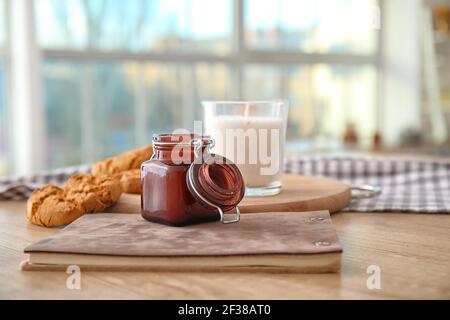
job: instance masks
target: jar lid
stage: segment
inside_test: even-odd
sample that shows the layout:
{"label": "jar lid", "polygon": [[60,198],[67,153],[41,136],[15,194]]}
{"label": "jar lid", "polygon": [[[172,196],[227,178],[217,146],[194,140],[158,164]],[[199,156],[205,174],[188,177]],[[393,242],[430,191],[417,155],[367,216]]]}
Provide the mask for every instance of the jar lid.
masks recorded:
{"label": "jar lid", "polygon": [[[223,223],[238,222],[240,213],[237,206],[244,196],[245,192],[245,184],[241,173],[237,166],[230,160],[220,155],[205,153],[202,162],[194,161],[189,168],[186,176],[188,189],[196,200],[206,207],[211,209],[216,208],[219,212]],[[233,220],[224,220],[224,212],[230,211],[235,208],[236,210],[236,218]]]}

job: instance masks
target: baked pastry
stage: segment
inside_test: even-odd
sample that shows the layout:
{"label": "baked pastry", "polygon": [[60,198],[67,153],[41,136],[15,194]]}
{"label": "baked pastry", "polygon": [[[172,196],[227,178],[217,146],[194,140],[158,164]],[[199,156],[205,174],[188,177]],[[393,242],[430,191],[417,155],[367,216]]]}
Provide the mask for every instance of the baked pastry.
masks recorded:
{"label": "baked pastry", "polygon": [[100,212],[117,202],[122,192],[119,179],[113,176],[106,176],[104,175],[96,176],[86,173],[82,173],[71,176],[64,187],[64,189],[67,199],[73,200],[81,206],[86,213]]}
{"label": "baked pastry", "polygon": [[101,212],[116,203],[119,199],[123,191],[131,193],[140,193],[140,167],[143,162],[151,157],[153,151],[151,146],[148,145],[141,148],[126,152],[115,157],[100,161],[94,164],[91,171],[92,174],[84,173],[76,174],[69,178],[63,189],[53,185],[46,185],[35,190],[27,201],[27,217],[31,223],[49,227],[64,225],[70,223],[85,213],[90,213]]}
{"label": "baked pastry", "polygon": [[27,217],[30,222],[34,224],[48,227],[61,226],[72,222],[82,215],[86,213],[100,212],[116,203],[120,197],[122,191],[119,178],[112,176],[95,176],[85,173],[76,174],[69,178],[64,188],[60,188],[54,185],[45,185],[35,190],[31,195],[27,202]]}
{"label": "baked pastry", "polygon": [[120,179],[120,183],[123,192],[128,193],[140,194],[141,190],[141,188],[140,169],[134,169],[126,171],[117,174],[117,175]]}
{"label": "baked pastry", "polygon": [[56,186],[47,184],[33,191],[27,203],[27,217],[30,222],[34,224],[49,227],[64,225],[69,223],[75,220],[84,214],[83,209],[73,200],[68,199],[65,197],[64,190]]}
{"label": "baked pastry", "polygon": [[152,146],[149,145],[133,150],[123,153],[111,158],[100,161],[96,163],[92,166],[91,173],[96,176],[103,174],[115,174],[134,169],[139,169],[142,163],[147,160],[152,156],[153,151]]}

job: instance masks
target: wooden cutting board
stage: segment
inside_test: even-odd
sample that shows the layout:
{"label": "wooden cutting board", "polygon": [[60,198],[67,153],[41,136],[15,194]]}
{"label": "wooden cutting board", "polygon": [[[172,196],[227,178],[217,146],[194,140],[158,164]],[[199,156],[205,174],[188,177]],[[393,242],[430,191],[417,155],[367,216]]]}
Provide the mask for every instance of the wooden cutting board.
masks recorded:
{"label": "wooden cutting board", "polygon": [[[242,213],[249,213],[291,211],[295,212],[302,211],[308,211],[327,210],[332,213],[339,211],[347,206],[351,200],[351,191],[348,185],[336,180],[318,177],[312,177],[297,175],[285,175],[283,179],[283,188],[281,193],[275,196],[261,197],[247,197],[240,203],[239,207]],[[140,195],[124,194],[116,205],[108,210],[109,212],[124,213],[140,213]]]}

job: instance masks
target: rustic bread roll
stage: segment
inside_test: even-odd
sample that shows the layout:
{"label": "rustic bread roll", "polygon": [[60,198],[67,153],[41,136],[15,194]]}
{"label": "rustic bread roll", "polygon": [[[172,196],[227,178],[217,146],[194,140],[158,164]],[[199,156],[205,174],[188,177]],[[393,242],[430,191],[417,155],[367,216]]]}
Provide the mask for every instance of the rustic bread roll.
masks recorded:
{"label": "rustic bread roll", "polygon": [[115,174],[126,171],[134,169],[139,169],[142,163],[147,160],[152,156],[153,151],[151,146],[148,145],[141,148],[133,150],[123,153],[111,158],[100,161],[96,163],[92,166],[91,173],[96,176],[102,174]]}
{"label": "rustic bread roll", "polygon": [[112,176],[93,176],[87,173],[82,173],[71,176],[64,187],[64,189],[67,198],[73,200],[81,205],[85,212],[86,213],[100,212],[117,202],[122,192],[119,179]]}
{"label": "rustic bread roll", "polygon": [[64,225],[73,221],[85,213],[89,213],[100,212],[116,203],[121,195],[122,191],[132,193],[140,193],[140,167],[143,162],[151,157],[153,151],[151,146],[148,145],[138,149],[123,153],[115,157],[100,161],[94,164],[91,171],[92,175],[87,173],[81,174],[76,174],[70,178],[63,189],[53,185],[46,185],[34,191],[28,200],[27,207],[27,216],[30,222],[35,224],[49,227]]}
{"label": "rustic bread roll", "polygon": [[45,185],[35,190],[34,190],[27,202],[27,217],[30,222],[34,224],[49,227],[64,225],[72,222],[84,214],[83,209],[75,202],[66,198],[63,189],[53,185]]}
{"label": "rustic bread roll", "polygon": [[120,182],[123,192],[128,193],[140,194],[141,190],[141,188],[140,169],[135,169],[126,171],[117,174],[120,178]]}
{"label": "rustic bread roll", "polygon": [[48,227],[61,226],[72,222],[85,213],[100,212],[116,203],[120,197],[122,191],[119,178],[111,176],[95,176],[85,173],[83,174],[76,174],[70,178],[63,189],[53,185],[46,185],[35,190],[27,201],[27,217],[31,223]]}

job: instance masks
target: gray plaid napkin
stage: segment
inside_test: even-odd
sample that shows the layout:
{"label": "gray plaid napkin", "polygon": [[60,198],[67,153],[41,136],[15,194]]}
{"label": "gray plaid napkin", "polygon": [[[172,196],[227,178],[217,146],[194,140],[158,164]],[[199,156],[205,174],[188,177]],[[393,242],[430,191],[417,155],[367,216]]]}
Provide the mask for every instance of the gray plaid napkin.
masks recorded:
{"label": "gray plaid napkin", "polygon": [[[353,185],[367,184],[381,187],[381,194],[369,199],[354,199],[346,210],[366,212],[382,211],[423,212],[450,212],[450,163],[445,163],[425,161],[393,160],[380,158],[352,157],[308,156],[288,158],[285,163],[286,172],[335,178]],[[0,200],[19,200],[27,198],[34,188],[46,183],[61,185],[66,181],[68,177],[76,172],[84,172],[89,171],[89,165],[66,168],[35,176],[16,179],[0,179]]]}
{"label": "gray plaid napkin", "polygon": [[367,184],[381,187],[381,194],[370,199],[354,199],[346,210],[366,212],[384,211],[421,212],[450,212],[450,163],[434,162],[428,161],[396,160],[380,158],[352,157],[337,157],[311,156],[309,157],[291,158],[286,161],[285,166],[286,172],[335,178],[353,185]]}

